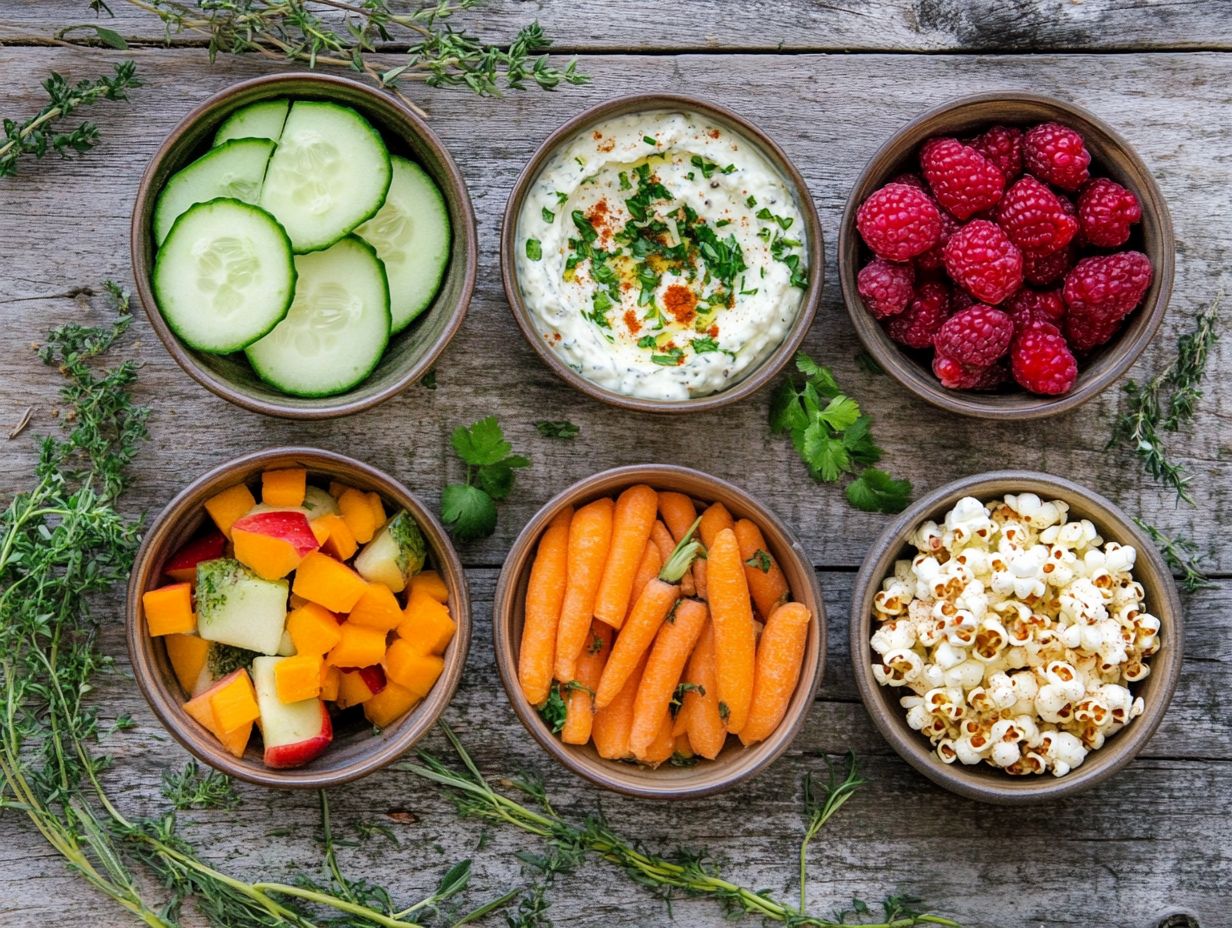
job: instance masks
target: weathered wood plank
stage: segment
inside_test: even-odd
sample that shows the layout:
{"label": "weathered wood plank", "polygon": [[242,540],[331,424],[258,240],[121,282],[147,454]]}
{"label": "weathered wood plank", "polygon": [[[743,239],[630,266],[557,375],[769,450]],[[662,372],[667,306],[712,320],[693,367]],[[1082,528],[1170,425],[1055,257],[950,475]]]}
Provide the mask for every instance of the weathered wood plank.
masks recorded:
{"label": "weathered wood plank", "polygon": [[[1190,603],[1187,661],[1180,689],[1164,726],[1141,758],[1107,785],[1047,809],[995,809],[959,799],[931,785],[887,749],[857,702],[846,665],[845,621],[852,573],[823,572],[833,636],[828,679],[803,733],[786,756],[758,779],[714,800],[664,804],[635,802],[600,793],[550,763],[519,728],[494,675],[489,627],[495,570],[470,572],[477,630],[463,686],[446,716],[490,776],[535,769],[545,775],[551,796],[565,814],[583,816],[600,802],[617,829],[643,837],[650,847],[707,846],[740,882],[793,898],[799,780],[805,771],[823,769],[822,757],[855,749],[870,783],[841,812],[814,847],[810,900],[821,913],[859,896],[872,901],[887,892],[915,892],[969,926],[1047,925],[1062,928],[1152,928],[1159,913],[1178,907],[1196,911],[1205,926],[1219,926],[1232,852],[1224,838],[1232,797],[1224,786],[1232,766],[1228,685],[1232,680],[1232,634],[1220,605],[1232,591],[1229,581]],[[330,793],[341,838],[358,845],[343,852],[343,865],[409,896],[430,886],[453,860],[474,855],[476,898],[489,897],[520,882],[513,852],[536,845],[520,833],[496,830],[480,852],[481,826],[458,821],[441,797],[405,772],[388,771]],[[278,877],[319,858],[316,797],[241,787],[244,803],[235,813],[185,813],[185,832],[210,860],[236,875]],[[74,879],[17,816],[0,816],[0,923],[25,928],[52,922],[65,928],[123,924],[113,909]],[[161,775],[185,760],[137,696],[123,661],[97,694],[107,716],[130,711],[138,727],[107,743],[116,760],[108,779],[126,814],[153,814]],[[590,863],[551,893],[556,925],[666,924],[663,906],[606,865]],[[726,925],[716,904],[699,899],[674,902],[675,924],[707,928]],[[377,822],[393,829],[400,845],[359,837],[358,822]],[[119,626],[110,626],[103,639],[110,654],[124,651]],[[435,734],[428,746],[440,754],[446,747]]]}
{"label": "weathered wood plank", "polygon": [[[1032,51],[1036,50],[1225,48],[1232,44],[1232,8],[1218,0],[1086,0],[1081,4],[1063,0],[874,0],[870,2],[838,3],[807,0],[739,5],[719,0],[694,0],[673,4],[666,16],[645,3],[584,0],[573,2],[494,0],[456,19],[490,41],[508,40],[518,28],[536,18],[559,46],[573,51],[673,51],[687,49],[794,51]],[[24,41],[46,37],[62,26],[91,19],[83,4],[70,0],[22,0],[4,14],[5,33],[13,40]],[[116,17],[104,23],[129,37],[161,41],[165,32],[160,20],[119,0],[110,0]],[[398,2],[397,7],[414,8],[419,4]]]}
{"label": "weathered wood plank", "polygon": [[[898,126],[925,106],[969,90],[1030,86],[1080,100],[1124,131],[1155,171],[1173,209],[1180,259],[1172,307],[1162,333],[1133,372],[1141,377],[1166,360],[1195,310],[1219,289],[1229,258],[1232,168],[1221,136],[1232,119],[1232,59],[1215,53],[1149,56],[961,57],[712,56],[588,58],[593,87],[483,101],[449,91],[426,91],[422,97],[468,178],[478,214],[482,251],[478,293],[465,324],[440,366],[437,391],[416,387],[375,411],[332,423],[297,424],[241,412],[207,394],[177,368],[140,318],[141,398],[154,403],[152,448],[141,465],[130,503],[139,511],[156,512],[190,476],[254,447],[294,441],[349,451],[395,473],[433,504],[443,484],[462,473],[446,444],[450,428],[496,411],[517,447],[532,457],[492,539],[466,548],[469,564],[498,564],[515,532],[547,498],[567,483],[607,466],[648,460],[691,464],[742,484],[767,501],[799,532],[817,565],[855,567],[886,519],[852,511],[836,487],[812,485],[787,441],[767,434],[765,394],[728,410],[690,420],[687,436],[654,420],[603,407],[567,389],[537,361],[518,333],[501,293],[496,254],[501,210],[516,175],[542,137],[587,104],[624,92],[661,88],[709,95],[749,115],[780,141],[802,169],[820,208],[831,254],[844,198],[865,158]],[[1192,435],[1173,437],[1176,453],[1194,473],[1200,507],[1179,507],[1123,453],[1104,449],[1120,396],[1115,389],[1068,417],[1032,423],[989,423],[942,414],[908,397],[891,379],[862,372],[831,264],[823,305],[806,344],[873,413],[887,468],[912,479],[921,492],[964,474],[1009,465],[1037,467],[1090,484],[1163,529],[1195,538],[1217,571],[1232,571],[1232,549],[1222,543],[1226,525],[1214,516],[1232,506],[1232,463],[1226,407],[1232,358],[1226,341],[1214,349],[1208,392]],[[139,174],[160,139],[194,103],[231,82],[264,70],[254,62],[214,69],[180,52],[144,52],[147,83],[132,105],[102,109],[103,143],[82,161],[29,163],[5,185],[0,207],[0,253],[11,255],[2,296],[10,346],[25,346],[65,318],[98,319],[85,298],[64,295],[107,279],[128,280],[127,221]],[[30,435],[49,428],[56,376],[19,349],[0,356],[0,421],[15,423],[29,404],[37,407]],[[0,74],[87,73],[116,55],[55,49],[0,50]],[[0,444],[0,494],[16,490],[34,455],[30,436]],[[537,437],[531,422],[544,417],[573,419],[583,427],[577,442],[557,442]],[[11,112],[36,107],[36,94],[23,84],[6,103]],[[863,87],[880,86],[879,104],[871,108]]]}

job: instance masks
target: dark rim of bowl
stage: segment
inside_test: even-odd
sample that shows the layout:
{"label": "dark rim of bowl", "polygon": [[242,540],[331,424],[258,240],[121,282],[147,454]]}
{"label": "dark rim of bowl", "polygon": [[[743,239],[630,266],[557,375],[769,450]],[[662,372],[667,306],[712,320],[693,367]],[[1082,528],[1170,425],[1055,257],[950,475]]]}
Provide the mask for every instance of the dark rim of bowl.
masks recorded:
{"label": "dark rim of bowl", "polygon": [[[992,804],[1013,805],[1035,803],[1069,796],[1107,781],[1129,763],[1151,739],[1166,713],[1180,674],[1183,652],[1183,618],[1180,600],[1170,571],[1153,543],[1118,506],[1080,484],[1048,473],[1024,470],[1007,470],[982,473],[952,481],[927,494],[902,513],[873,543],[854,583],[849,637],[855,682],[867,712],[882,735],[902,758],[935,784],[965,797]],[[919,523],[941,514],[958,499],[969,495],[986,502],[1009,491],[994,487],[1006,483],[1036,495],[1079,498],[1094,515],[1080,514],[1096,523],[1104,538],[1131,544],[1137,549],[1136,578],[1140,583],[1144,564],[1155,592],[1148,606],[1164,625],[1164,646],[1150,659],[1151,678],[1162,681],[1145,706],[1143,715],[1133,720],[1098,750],[1090,752],[1082,765],[1063,776],[1011,777],[981,763],[967,768],[958,763],[946,765],[937,759],[927,738],[907,726],[905,712],[897,705],[899,690],[881,686],[872,675],[872,598],[903,553],[909,535]]]}
{"label": "dark rim of bowl", "polygon": [[[473,205],[462,174],[444,143],[418,114],[395,98],[351,79],[312,72],[292,72],[247,79],[223,89],[197,105],[170,131],[148,163],[139,184],[130,223],[130,249],[137,295],[152,326],[170,355],[185,372],[212,393],[244,409],[271,416],[303,420],[329,419],[361,412],[394,397],[428,373],[460,329],[467,312],[477,282],[478,244]],[[441,163],[450,192],[460,205],[457,216],[450,212],[455,239],[460,239],[465,262],[460,292],[441,333],[415,363],[383,389],[361,398],[348,398],[350,393],[313,400],[287,397],[286,402],[254,396],[203,366],[169,328],[158,309],[148,277],[152,271],[150,233],[145,218],[147,203],[152,203],[160,191],[153,188],[154,177],[164,159],[193,125],[236,97],[267,89],[275,92],[285,85],[287,95],[303,94],[305,84],[315,85],[324,96],[334,89],[360,95],[397,111]],[[265,98],[263,94],[246,103]]]}
{"label": "dark rim of bowl", "polygon": [[[852,186],[840,223],[838,247],[838,271],[843,301],[861,343],[893,378],[915,395],[934,406],[955,413],[982,418],[1042,418],[1070,411],[1096,396],[1122,377],[1150,343],[1163,321],[1172,290],[1175,270],[1175,241],[1170,211],[1153,175],[1128,141],[1108,123],[1084,108],[1053,97],[1021,91],[993,91],[953,99],[922,113],[897,130],[873,154]],[[1037,396],[1024,392],[982,394],[972,391],[956,391],[943,388],[933,375],[904,355],[906,350],[891,341],[865,307],[856,289],[856,264],[861,244],[855,225],[856,210],[871,190],[895,170],[902,157],[882,166],[881,162],[898,146],[901,139],[926,122],[960,108],[994,102],[1024,103],[1056,110],[1050,118],[1088,124],[1108,138],[1140,175],[1129,184],[1142,202],[1144,218],[1151,216],[1158,230],[1161,258],[1146,296],[1116,340],[1102,350],[1115,358],[1086,382],[1080,380],[1069,393],[1056,397]]]}
{"label": "dark rim of bowl", "polygon": [[[503,288],[517,324],[533,350],[552,372],[583,394],[611,406],[643,412],[666,414],[705,412],[737,402],[762,390],[789,362],[805,338],[820,305],[825,272],[824,239],[819,215],[803,176],[783,150],[764,131],[729,108],[700,97],[665,93],[642,93],[618,97],[590,107],[561,125],[537,148],[512,188],[503,217],[500,239],[500,264]],[[583,129],[603,119],[626,113],[676,108],[690,110],[729,124],[757,145],[792,186],[808,232],[808,283],[796,318],[782,342],[759,365],[730,386],[712,394],[673,402],[628,396],[600,386],[576,373],[542,342],[530,312],[522,298],[516,270],[516,237],[518,216],[529,187],[558,147]]]}

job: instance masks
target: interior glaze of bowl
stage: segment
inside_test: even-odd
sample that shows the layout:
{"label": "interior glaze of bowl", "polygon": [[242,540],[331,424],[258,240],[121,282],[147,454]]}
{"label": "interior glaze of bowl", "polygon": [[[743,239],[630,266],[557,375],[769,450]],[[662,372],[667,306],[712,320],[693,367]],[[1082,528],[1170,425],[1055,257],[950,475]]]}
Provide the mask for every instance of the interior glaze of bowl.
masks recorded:
{"label": "interior glaze of bowl", "polygon": [[[841,224],[838,251],[839,276],[845,304],[860,341],[885,370],[910,391],[935,406],[961,414],[987,418],[1027,419],[1067,412],[1090,399],[1121,378],[1150,342],[1164,317],[1174,278],[1175,242],[1168,205],[1149,170],[1124,138],[1102,120],[1080,107],[1040,95],[1010,91],[979,94],[948,102],[914,119],[895,134],[874,154],[860,175],[848,199]],[[1038,396],[1016,389],[1005,393],[950,390],[941,386],[930,368],[931,354],[897,345],[865,307],[858,292],[856,277],[860,266],[871,256],[854,225],[857,209],[872,192],[901,171],[919,169],[915,159],[920,143],[936,135],[968,136],[996,124],[1026,126],[1054,120],[1080,132],[1092,156],[1091,175],[1109,177],[1133,191],[1141,201],[1143,217],[1123,249],[1140,249],[1151,259],[1153,280],[1138,308],[1130,315],[1113,341],[1079,360],[1079,378],[1069,393],[1057,397]]]}
{"label": "interior glaze of bowl", "polygon": [[[1165,714],[1179,676],[1183,645],[1183,620],[1174,580],[1156,548],[1124,512],[1105,498],[1076,483],[1049,474],[1027,471],[999,471],[968,477],[938,488],[904,511],[873,545],[855,581],[851,621],[851,651],[855,678],[862,700],[877,727],[902,758],[932,781],[960,795],[985,802],[1008,805],[1058,799],[1100,784],[1126,765],[1147,743]],[[1026,492],[1069,503],[1068,519],[1090,519],[1105,540],[1132,545],[1138,552],[1133,577],[1144,586],[1146,608],[1161,620],[1161,648],[1149,661],[1151,674],[1130,689],[1144,700],[1144,713],[1106,741],[1102,748],[1088,753],[1082,765],[1060,778],[1050,774],[1016,777],[983,763],[969,766],[957,762],[947,765],[937,758],[927,737],[909,727],[899,700],[909,690],[879,686],[872,673],[875,652],[871,649],[873,599],[885,578],[893,573],[895,560],[915,556],[907,540],[918,525],[929,519],[940,521],[958,500],[969,495],[985,503],[1011,493]]]}
{"label": "interior glaze of bowl", "polygon": [[[292,73],[263,77],[239,83],[209,98],[189,113],[169,135],[146,168],[134,206],[130,236],[134,275],[140,301],[165,347],[186,372],[212,392],[248,410],[289,418],[318,419],[351,414],[371,407],[397,394],[427,374],[461,325],[474,289],[478,249],[473,210],[463,177],[441,141],[422,119],[393,97],[351,80],[324,75]],[[175,336],[160,314],[150,283],[155,251],[150,222],[157,197],[169,177],[208,150],[218,125],[232,112],[253,102],[280,97],[331,101],[350,106],[367,118],[381,133],[390,153],[414,160],[433,178],[445,198],[452,230],[449,264],[439,291],[431,306],[411,325],[393,338],[373,373],[356,388],[333,397],[307,398],[288,396],[261,382],[242,354],[216,355],[190,349]]]}
{"label": "interior glaze of bowl", "polygon": [[[501,271],[505,293],[515,319],[529,344],[551,370],[577,390],[604,403],[631,410],[660,413],[690,413],[718,408],[744,399],[766,386],[788,363],[804,339],[819,306],[824,275],[824,242],[819,218],[803,177],[784,153],[763,131],[731,110],[698,97],[668,94],[638,94],[614,99],[585,110],[552,133],[536,151],[514,185],[505,210],[501,233]],[[516,269],[517,227],[524,199],[555,151],[586,129],[616,117],[664,110],[694,112],[748,141],[776,169],[793,193],[806,227],[808,280],[796,317],[781,343],[759,364],[716,393],[672,401],[630,396],[602,387],[577,373],[543,341],[536,318],[523,299]]]}
{"label": "interior glaze of bowl", "polygon": [[[755,775],[784,753],[803,726],[824,672],[826,625],[821,590],[807,554],[790,530],[770,511],[739,488],[704,473],[683,467],[664,465],[635,465],[604,471],[576,483],[553,498],[530,520],[513,544],[497,584],[493,613],[496,658],[501,679],[518,719],[545,751],[567,768],[598,785],[628,795],[652,798],[693,798],[719,792]],[[679,491],[703,502],[723,502],[735,519],[750,518],[761,527],[770,551],[783,570],[793,598],[809,608],[812,618],[801,676],[782,722],[769,738],[746,749],[733,737],[714,761],[701,760],[692,767],[675,767],[665,764],[656,769],[600,758],[592,745],[580,746],[562,744],[523,696],[517,678],[517,658],[523,626],[526,588],[539,538],[554,516],[566,506],[579,506],[599,497],[610,496],[641,482],[659,490]]]}
{"label": "interior glaze of bowl", "polygon": [[[245,781],[273,787],[319,788],[353,780],[395,761],[429,731],[454,694],[464,668],[471,632],[469,597],[460,561],[439,521],[405,487],[374,468],[339,454],[310,448],[274,448],[237,458],[201,476],[175,497],[152,524],[137,555],[127,594],[127,642],[136,682],[160,721],[182,746],[206,764]],[[335,727],[334,740],[322,755],[302,767],[282,770],[265,767],[256,745],[261,742],[255,730],[244,758],[236,758],[183,711],[184,696],[168,659],[163,642],[147,635],[141,605],[142,593],[163,584],[162,564],[209,520],[202,503],[218,492],[243,481],[252,486],[264,469],[307,467],[311,484],[337,480],[381,494],[388,513],[405,508],[421,528],[429,553],[428,562],[439,571],[449,590],[449,608],[458,628],[444,655],[444,670],[429,694],[407,714],[377,735],[360,713],[349,712],[346,723]]]}

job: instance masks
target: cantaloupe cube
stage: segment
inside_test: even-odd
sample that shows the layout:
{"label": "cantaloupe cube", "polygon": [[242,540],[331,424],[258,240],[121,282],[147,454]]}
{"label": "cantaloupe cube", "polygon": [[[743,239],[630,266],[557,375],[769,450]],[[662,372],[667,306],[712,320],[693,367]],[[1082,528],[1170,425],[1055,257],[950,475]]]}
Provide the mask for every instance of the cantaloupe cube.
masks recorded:
{"label": "cantaloupe cube", "polygon": [[262,473],[262,500],[266,505],[280,507],[297,507],[303,504],[305,496],[307,472],[302,468],[289,468],[287,469],[269,470]]}
{"label": "cantaloupe cube", "polygon": [[274,677],[277,696],[282,703],[292,703],[319,696],[321,690],[323,659],[318,656],[305,654],[285,658],[274,665]]}
{"label": "cantaloupe cube", "polygon": [[375,694],[358,671],[341,672],[339,690],[335,701],[339,709],[343,709],[362,704],[372,698]]}
{"label": "cantaloupe cube", "polygon": [[342,674],[339,669],[323,662],[320,689],[320,698],[328,702],[337,701],[339,694]]}
{"label": "cantaloupe cube", "polygon": [[443,659],[436,655],[424,653],[412,643],[404,640],[397,640],[388,649],[383,664],[388,678],[421,698],[430,691],[443,669]]}
{"label": "cantaloupe cube", "polygon": [[346,490],[355,489],[352,485],[338,480],[331,480],[328,487],[328,491],[335,499],[339,499]]}
{"label": "cantaloupe cube", "polygon": [[290,609],[297,609],[309,603],[307,599],[292,592],[289,596],[288,600]]}
{"label": "cantaloupe cube", "polygon": [[371,540],[379,526],[370,501],[365,493],[356,489],[347,489],[338,499],[341,515],[356,541],[363,544]]}
{"label": "cantaloupe cube", "polygon": [[428,596],[440,603],[447,603],[449,596],[448,586],[438,572],[434,570],[424,570],[413,577],[410,582],[411,593],[418,589]]}
{"label": "cantaloupe cube", "polygon": [[214,693],[230,685],[234,677],[242,675],[247,679],[247,672],[241,669],[236,671],[219,681],[212,687],[184,704],[185,712],[220,741],[228,752],[237,757],[243,757],[253,726],[251,721],[232,731],[222,731],[218,729],[211,705],[211,700]]}
{"label": "cantaloupe cube", "polygon": [[446,605],[432,598],[425,592],[413,588],[403,615],[403,620],[398,627],[398,634],[400,638],[417,647],[421,653],[443,653],[456,632],[456,625]]}
{"label": "cantaloupe cube", "polygon": [[257,502],[245,484],[238,484],[215,495],[204,503],[204,507],[220,530],[229,538],[232,524],[252,509]]}
{"label": "cantaloupe cube", "polygon": [[256,695],[247,671],[242,670],[229,679],[225,686],[219,687],[211,691],[209,702],[217,731],[229,732],[256,721],[260,716]]}
{"label": "cantaloupe cube", "polygon": [[191,632],[196,629],[196,619],[193,612],[192,597],[192,585],[186,582],[182,582],[147,591],[142,596],[143,610],[149,636],[154,637]]}
{"label": "cantaloupe cube", "polygon": [[399,626],[404,620],[403,612],[393,592],[384,583],[369,583],[368,588],[349,614],[347,622],[384,631],[390,631]]}
{"label": "cantaloupe cube", "polygon": [[326,534],[325,539],[320,542],[322,550],[342,561],[346,561],[355,555],[358,548],[358,544],[349,527],[341,515],[331,513],[317,518],[311,523],[314,533],[320,538],[319,530],[323,530]]}
{"label": "cantaloupe cube", "polygon": [[365,495],[373,514],[375,525],[378,528],[384,525],[387,518],[382,499],[379,493],[372,491],[368,491]]}
{"label": "cantaloupe cube", "polygon": [[205,665],[209,649],[209,642],[195,635],[179,634],[172,634],[164,637],[163,641],[170,662],[177,679],[185,693],[191,693]]}
{"label": "cantaloupe cube", "polygon": [[277,580],[286,576],[300,564],[301,557],[294,545],[285,539],[254,532],[246,531],[236,528],[232,532],[235,559],[241,562],[259,576],[267,580]]}
{"label": "cantaloupe cube", "polygon": [[359,574],[343,563],[319,552],[312,552],[305,557],[295,572],[292,591],[333,612],[348,613],[367,589],[368,583]]}
{"label": "cantaloupe cube", "polygon": [[318,548],[324,546],[329,538],[329,527],[322,523],[321,517],[310,521],[309,526],[317,542]]}
{"label": "cantaloupe cube", "polygon": [[296,654],[323,655],[335,646],[342,638],[338,622],[334,614],[314,603],[305,603],[304,605],[291,611],[287,617],[287,629],[294,645]]}
{"label": "cantaloupe cube", "polygon": [[327,657],[328,663],[339,668],[358,668],[379,664],[385,653],[386,631],[361,626],[345,621],[339,628],[341,636],[339,643],[330,651]]}
{"label": "cantaloupe cube", "polygon": [[420,697],[404,687],[389,681],[384,689],[364,702],[364,714],[371,723],[378,728],[385,728],[402,717],[420,701]]}

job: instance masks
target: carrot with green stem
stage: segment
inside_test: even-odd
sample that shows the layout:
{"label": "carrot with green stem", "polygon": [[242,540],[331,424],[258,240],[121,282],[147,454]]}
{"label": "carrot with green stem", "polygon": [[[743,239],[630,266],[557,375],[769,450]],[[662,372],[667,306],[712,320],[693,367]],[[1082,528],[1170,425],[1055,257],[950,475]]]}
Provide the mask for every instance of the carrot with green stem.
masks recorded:
{"label": "carrot with green stem", "polygon": [[634,702],[648,655],[643,655],[617,695],[609,704],[595,711],[592,728],[592,738],[599,757],[612,760],[622,760],[632,756],[629,747],[629,734],[632,726]]}
{"label": "carrot with green stem", "polygon": [[695,686],[685,693],[678,715],[686,717],[686,729],[691,747],[696,754],[710,760],[714,759],[722,749],[728,735],[720,713],[715,664],[714,626],[711,621],[706,626],[701,635],[687,666],[685,677]]}
{"label": "carrot with green stem", "polygon": [[758,613],[764,619],[789,598],[789,589],[783,572],[770,552],[761,530],[755,523],[746,518],[735,522],[734,529],[745,568],[746,578],[751,596]]}
{"label": "carrot with green stem", "polygon": [[569,744],[586,744],[591,738],[594,715],[593,695],[610,652],[612,633],[610,626],[596,620],[590,626],[590,637],[576,663],[576,678],[563,685],[567,691],[565,698],[566,718],[560,737],[563,742]]}
{"label": "carrot with green stem", "polygon": [[708,620],[707,606],[697,600],[683,599],[678,604],[671,618],[662,624],[657,634],[635,699],[633,724],[630,734],[630,748],[637,757],[644,754],[658,734],[663,713],[669,710],[673,696],[690,655]]}
{"label": "carrot with green stem", "polygon": [[[662,520],[657,520],[652,528],[651,538],[658,548],[662,561],[666,563],[678,543]],[[690,572],[686,572],[681,579],[681,590],[683,595],[695,595],[695,586],[692,581]]]}
{"label": "carrot with green stem", "polygon": [[643,484],[630,487],[621,493],[615,503],[610,546],[595,600],[594,617],[615,629],[619,629],[628,611],[636,572],[655,522],[658,505],[658,494],[649,486]]}
{"label": "carrot with green stem", "polygon": [[794,602],[781,605],[770,615],[758,643],[753,691],[748,718],[738,736],[746,746],[765,739],[780,725],[800,678],[812,614],[804,604]]}
{"label": "carrot with green stem", "polygon": [[692,529],[673,551],[657,577],[647,583],[616,638],[596,692],[595,704],[599,709],[608,705],[618,694],[640,659],[650,646],[660,627],[679,601],[681,593],[680,580],[702,547],[694,538]]}
{"label": "carrot with green stem", "polygon": [[574,508],[568,507],[554,517],[540,540],[529,578],[524,609],[524,623],[519,652],[518,677],[525,698],[533,705],[541,705],[548,697],[553,674],[557,632],[567,581],[567,554],[569,530]]}
{"label": "carrot with green stem", "polygon": [[718,532],[708,554],[708,600],[714,628],[717,684],[720,712],[728,732],[738,734],[746,723],[752,695],[755,666],[755,630],[751,599],[738,542],[733,530],[725,528]]}
{"label": "carrot with green stem", "polygon": [[[683,493],[662,490],[658,495],[658,511],[675,542],[679,541],[696,521],[697,517],[696,507],[692,499]],[[700,557],[694,563],[682,581],[682,591],[687,595],[700,595],[697,577],[699,566],[705,563]]]}
{"label": "carrot with green stem", "polygon": [[556,680],[567,682],[575,678],[577,659],[585,643],[593,614],[595,598],[609,550],[612,530],[614,505],[610,498],[600,498],[576,510],[569,528],[567,559],[567,583],[557,630],[554,667]]}

